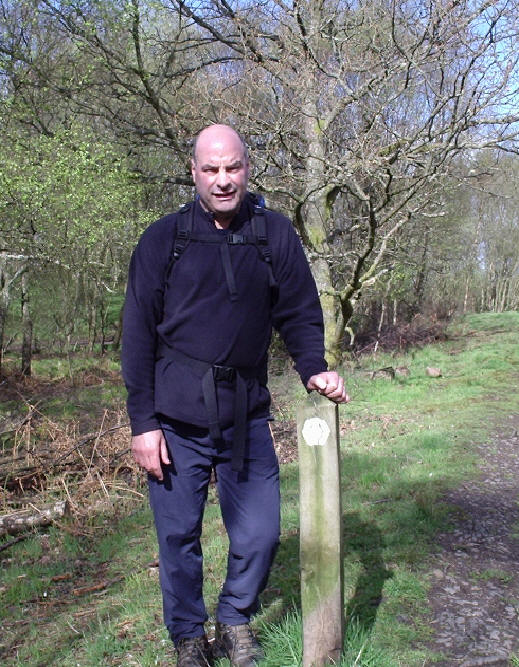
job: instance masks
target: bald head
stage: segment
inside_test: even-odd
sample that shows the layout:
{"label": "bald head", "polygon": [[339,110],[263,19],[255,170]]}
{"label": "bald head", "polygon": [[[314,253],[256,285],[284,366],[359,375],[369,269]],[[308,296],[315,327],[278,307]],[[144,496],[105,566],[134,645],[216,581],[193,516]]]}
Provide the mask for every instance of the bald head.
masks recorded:
{"label": "bald head", "polygon": [[231,141],[236,140],[241,144],[241,146],[245,158],[248,163],[248,149],[246,144],[242,137],[231,126],[223,124],[213,124],[201,130],[194,140],[192,151],[192,160],[196,162],[197,158],[197,152],[200,141],[204,144],[204,142],[214,140],[218,141],[226,138]]}
{"label": "bald head", "polygon": [[227,228],[238,211],[246,194],[249,170],[249,164],[246,145],[238,133],[228,125],[216,124],[208,127],[200,132],[194,143],[191,169],[194,182],[203,208],[213,214],[216,227]]}

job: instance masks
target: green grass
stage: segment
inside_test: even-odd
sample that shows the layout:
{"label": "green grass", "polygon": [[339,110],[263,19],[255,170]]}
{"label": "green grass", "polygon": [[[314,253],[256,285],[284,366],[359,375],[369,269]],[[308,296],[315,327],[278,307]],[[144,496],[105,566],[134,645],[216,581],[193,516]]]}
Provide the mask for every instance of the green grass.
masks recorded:
{"label": "green grass", "polygon": [[110,371],[119,373],[119,362],[117,357],[112,354],[106,354],[102,358],[93,356],[89,357],[79,353],[71,353],[70,355],[52,356],[36,355],[33,359],[32,367],[34,376],[44,379],[53,380],[66,379],[90,372],[97,375]]}
{"label": "green grass", "polygon": [[[516,387],[519,376],[519,313],[469,316],[451,330],[449,340],[400,355],[381,354],[361,359],[359,367],[344,368],[352,403],[341,408],[345,604],[347,617],[346,638],[342,667],[418,667],[424,663],[426,642],[430,634],[427,597],[429,574],[434,558],[434,535],[449,528],[450,510],[441,502],[444,491],[476,473],[474,446],[503,426],[508,415],[519,412],[519,395],[509,387]],[[82,534],[72,523],[48,530],[50,548],[44,550],[37,534],[3,552],[0,585],[0,625],[5,626],[0,641],[2,665],[61,665],[65,666],[130,665],[174,665],[173,651],[162,624],[157,569],[153,566],[157,553],[154,530],[147,502],[137,501],[129,508],[93,518]],[[282,466],[282,541],[255,625],[267,651],[266,667],[297,667],[301,660],[298,513],[298,464]],[[211,489],[204,522],[205,590],[209,613],[213,613],[225,569],[226,543],[215,492]],[[286,392],[286,376],[273,377],[273,389],[280,397],[278,418],[289,419],[294,413],[294,401],[305,393],[294,380],[293,399]],[[409,378],[369,380],[368,370],[391,365],[409,367]],[[120,385],[106,381],[97,395],[98,403],[120,400]],[[97,393],[89,387],[79,387],[73,403],[91,406]],[[110,582],[105,588],[76,596],[73,591],[102,581]],[[47,404],[53,415],[69,416],[63,400]],[[507,577],[503,571],[474,572],[475,579]],[[442,368],[441,378],[428,378],[424,371],[428,365]],[[45,373],[56,378],[58,370],[49,363]],[[52,579],[70,572],[70,579]]]}
{"label": "green grass", "polygon": [[[19,386],[10,393],[19,396],[18,401],[8,395],[7,400],[0,399],[0,425],[3,419],[19,420],[34,409],[38,420],[40,430],[48,426],[48,422],[58,423],[64,427],[80,420],[94,422],[96,429],[105,410],[123,413],[126,397],[126,393],[120,378],[119,361],[112,355],[88,358],[83,355],[74,355],[69,360],[65,357],[54,358],[44,357],[36,357],[33,362],[33,376],[25,386],[20,379]],[[0,453],[9,446],[9,435],[0,435]],[[33,424],[33,435],[38,437],[37,427]],[[45,440],[44,433],[38,434]]]}
{"label": "green grass", "polygon": [[500,582],[507,583],[514,579],[514,575],[508,571],[492,568],[491,568],[478,572],[472,573],[471,578],[477,581],[486,581],[495,580]]}

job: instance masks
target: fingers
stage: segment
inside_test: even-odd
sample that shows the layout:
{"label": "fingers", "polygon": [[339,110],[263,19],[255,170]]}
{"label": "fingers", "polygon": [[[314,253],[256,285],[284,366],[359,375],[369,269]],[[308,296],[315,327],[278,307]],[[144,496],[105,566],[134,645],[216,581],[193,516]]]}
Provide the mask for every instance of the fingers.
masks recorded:
{"label": "fingers", "polygon": [[162,431],[159,429],[132,437],[132,452],[137,463],[149,473],[154,476],[159,480],[163,480],[162,463],[169,466],[170,460],[165,439]]}
{"label": "fingers", "polygon": [[337,403],[342,403],[346,401],[346,393],[343,378],[334,372],[330,372],[328,375],[326,387],[321,393],[329,399]]}
{"label": "fingers", "polygon": [[160,456],[162,463],[166,465],[170,465],[171,461],[169,456],[169,452],[167,446],[164,436],[162,436],[160,448]]}
{"label": "fingers", "polygon": [[306,387],[311,390],[316,390],[322,395],[336,403],[346,403],[351,400],[346,391],[343,378],[334,371],[327,371],[311,377]]}

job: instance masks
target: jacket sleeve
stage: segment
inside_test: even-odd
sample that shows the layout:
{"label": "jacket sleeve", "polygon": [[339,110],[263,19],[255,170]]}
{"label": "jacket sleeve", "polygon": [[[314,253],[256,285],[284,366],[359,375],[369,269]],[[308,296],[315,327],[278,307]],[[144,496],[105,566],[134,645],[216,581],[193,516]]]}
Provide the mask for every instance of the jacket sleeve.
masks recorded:
{"label": "jacket sleeve", "polygon": [[128,393],[127,406],[133,436],[161,427],[155,412],[154,389],[155,361],[157,338],[157,325],[162,321],[163,309],[164,280],[171,246],[172,232],[167,235],[167,219],[162,219],[152,225],[145,231],[131,257],[124,310],[121,363],[123,376]]}
{"label": "jacket sleeve", "polygon": [[274,254],[274,271],[279,290],[277,300],[273,308],[273,325],[280,333],[295,364],[296,369],[305,387],[309,379],[313,375],[327,370],[327,363],[324,357],[324,328],[322,310],[315,282],[300,240],[289,221],[282,217],[282,225],[276,224],[276,243],[279,243]]}

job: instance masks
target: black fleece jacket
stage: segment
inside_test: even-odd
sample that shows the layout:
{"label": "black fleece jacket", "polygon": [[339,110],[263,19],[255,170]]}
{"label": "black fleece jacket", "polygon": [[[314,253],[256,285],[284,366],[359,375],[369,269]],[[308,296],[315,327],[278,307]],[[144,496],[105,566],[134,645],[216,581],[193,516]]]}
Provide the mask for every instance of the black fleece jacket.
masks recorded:
{"label": "black fleece jacket", "polygon": [[[123,375],[128,392],[128,408],[133,436],[159,428],[161,415],[202,427],[208,427],[200,379],[189,366],[157,356],[158,345],[163,341],[188,356],[215,364],[244,368],[265,366],[273,326],[280,332],[303,383],[313,375],[327,369],[324,353],[322,313],[316,287],[300,242],[289,220],[280,214],[267,209],[265,217],[273,270],[278,287],[274,294],[270,287],[268,266],[255,245],[229,245],[233,273],[238,293],[236,300],[231,300],[220,252],[220,244],[190,241],[165,282],[174,242],[179,213],[170,214],[153,223],[142,235],[131,259],[124,314],[122,358]],[[227,231],[215,228],[212,214],[204,211],[198,201],[194,203],[194,232],[224,236],[230,233],[251,234],[252,200],[248,194],[237,216]],[[269,416],[270,397],[267,387],[256,378],[247,378],[248,416]],[[219,419],[222,427],[232,424],[234,391],[232,383],[221,381],[217,385]]]}

